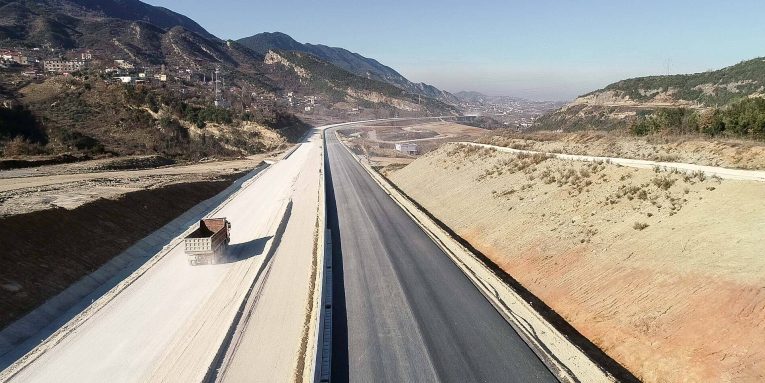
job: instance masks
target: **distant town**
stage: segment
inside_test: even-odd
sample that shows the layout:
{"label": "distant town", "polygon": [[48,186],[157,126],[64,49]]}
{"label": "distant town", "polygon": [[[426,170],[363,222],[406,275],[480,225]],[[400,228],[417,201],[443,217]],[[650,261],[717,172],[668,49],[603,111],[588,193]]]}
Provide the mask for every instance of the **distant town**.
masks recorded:
{"label": "distant town", "polygon": [[539,117],[564,105],[566,102],[554,101],[535,101],[512,97],[504,96],[489,96],[477,93],[458,93],[457,95],[460,100],[459,106],[465,114],[471,115],[472,114],[490,117],[502,123],[509,128],[517,128],[521,130],[525,129],[533,125],[534,121]]}

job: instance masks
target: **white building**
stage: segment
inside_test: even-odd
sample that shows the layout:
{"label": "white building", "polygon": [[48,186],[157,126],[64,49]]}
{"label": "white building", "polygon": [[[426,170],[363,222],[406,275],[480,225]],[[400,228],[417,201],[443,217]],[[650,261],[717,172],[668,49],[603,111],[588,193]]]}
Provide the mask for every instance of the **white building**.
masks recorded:
{"label": "white building", "polygon": [[416,155],[419,153],[418,150],[418,145],[413,143],[396,143],[395,146],[395,150],[406,154],[412,155]]}
{"label": "white building", "polygon": [[70,61],[66,60],[44,60],[43,63],[43,67],[46,72],[58,72],[56,73],[75,72],[86,68],[87,62],[80,60],[74,60]]}
{"label": "white building", "polygon": [[135,66],[131,63],[125,60],[119,59],[113,61],[118,68],[125,70],[131,70],[135,69]]}

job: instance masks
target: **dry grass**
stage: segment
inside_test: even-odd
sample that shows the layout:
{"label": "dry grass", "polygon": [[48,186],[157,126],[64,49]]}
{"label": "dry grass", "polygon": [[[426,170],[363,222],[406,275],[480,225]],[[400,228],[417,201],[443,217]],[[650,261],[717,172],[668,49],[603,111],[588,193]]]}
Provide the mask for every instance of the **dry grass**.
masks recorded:
{"label": "dry grass", "polygon": [[712,166],[718,166],[747,169],[765,169],[765,143],[760,141],[725,139],[711,139],[700,136],[676,136],[636,137],[614,132],[602,132],[596,131],[572,133],[539,132],[531,133],[516,133],[507,131],[480,138],[478,142],[517,149],[546,152],[628,158],[651,160],[663,162],[681,162]]}

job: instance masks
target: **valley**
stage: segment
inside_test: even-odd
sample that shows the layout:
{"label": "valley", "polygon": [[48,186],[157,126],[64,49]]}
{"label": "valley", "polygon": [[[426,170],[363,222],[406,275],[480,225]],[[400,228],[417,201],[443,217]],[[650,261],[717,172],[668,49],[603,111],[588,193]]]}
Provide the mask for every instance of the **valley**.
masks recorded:
{"label": "valley", "polygon": [[0,0],[0,382],[424,382],[765,382],[765,259],[762,255],[765,218],[765,59],[756,48],[763,5],[756,2],[727,7],[705,3],[513,4],[350,2],[173,2],[165,0]]}

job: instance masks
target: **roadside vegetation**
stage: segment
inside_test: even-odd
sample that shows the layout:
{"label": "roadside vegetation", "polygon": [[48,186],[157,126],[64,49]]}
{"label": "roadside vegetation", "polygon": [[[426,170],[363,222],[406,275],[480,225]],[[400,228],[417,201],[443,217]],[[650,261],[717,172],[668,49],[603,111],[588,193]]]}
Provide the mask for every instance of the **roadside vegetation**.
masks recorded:
{"label": "roadside vegetation", "polygon": [[[481,143],[523,150],[556,153],[639,159],[667,162],[682,162],[702,165],[746,169],[765,169],[765,141],[746,138],[736,138],[724,133],[713,137],[693,130],[688,115],[666,113],[657,124],[663,127],[667,121],[674,121],[686,127],[675,129],[660,129],[653,133],[639,135],[626,131],[586,131],[566,133],[545,131],[520,133],[506,129],[495,131],[477,141]],[[735,119],[740,124],[743,119]]]}

